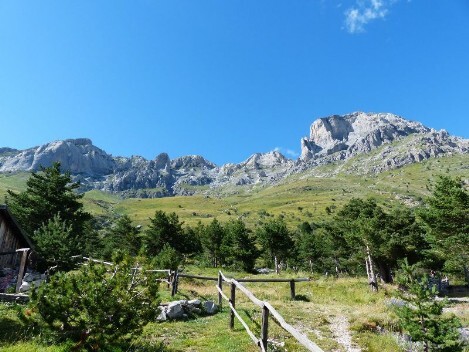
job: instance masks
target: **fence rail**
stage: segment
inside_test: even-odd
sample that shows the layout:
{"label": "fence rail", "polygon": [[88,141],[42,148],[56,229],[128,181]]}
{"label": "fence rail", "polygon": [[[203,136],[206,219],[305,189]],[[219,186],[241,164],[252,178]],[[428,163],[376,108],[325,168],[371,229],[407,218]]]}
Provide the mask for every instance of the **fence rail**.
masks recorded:
{"label": "fence rail", "polygon": [[[213,281],[217,282],[216,287],[218,294],[218,303],[221,308],[223,300],[227,301],[230,309],[230,319],[229,326],[233,330],[235,318],[242,324],[252,341],[259,347],[262,352],[267,352],[268,339],[269,315],[286,331],[292,335],[299,343],[310,351],[315,352],[322,352],[324,351],[313,342],[305,335],[286,322],[282,316],[268,302],[258,299],[254,294],[241,284],[241,282],[286,282],[290,283],[290,288],[291,298],[295,300],[295,283],[309,281],[309,278],[280,279],[278,278],[252,279],[248,278],[244,279],[227,278],[220,270],[217,277],[204,276],[181,273],[167,269],[162,270],[158,269],[146,270],[146,272],[161,273],[166,273],[169,279],[156,279],[165,282],[171,285],[171,295],[174,296],[177,292],[180,277],[181,278],[189,278]],[[257,337],[251,330],[236,309],[236,289],[238,289],[251,300],[250,301],[262,309],[261,336]],[[72,258],[85,260],[113,266],[113,263],[81,256],[75,256]],[[230,298],[223,291],[223,282],[230,283]],[[132,268],[133,271],[142,270],[142,268]]]}
{"label": "fence rail", "polygon": [[[285,321],[281,315],[267,302],[260,300],[251,292],[241,284],[238,280],[226,278],[220,270],[218,280],[217,289],[219,293],[219,304],[222,298],[229,302],[230,312],[230,328],[234,329],[234,317],[236,317],[242,324],[253,341],[260,347],[261,351],[266,351],[268,343],[268,327],[269,315],[271,315],[283,329],[290,333],[299,343],[310,351],[317,352],[323,352],[323,350],[313,342],[309,340],[307,336],[297,330]],[[262,309],[261,335],[258,339],[252,332],[236,310],[236,288],[243,292],[251,301]],[[222,282],[230,283],[230,289],[231,297],[229,298],[223,293]]]}
{"label": "fence rail", "polygon": [[[244,278],[236,279],[237,282],[285,282],[290,284],[290,295],[292,300],[296,299],[296,287],[295,282],[306,282],[311,280],[308,278],[295,278],[291,279],[269,278],[262,279]],[[172,272],[171,281],[173,285],[174,289],[172,291],[172,297],[177,293],[177,287],[179,282],[179,278],[188,278],[205,280],[212,281],[219,281],[219,277],[202,276],[198,275],[186,274],[177,272]]]}

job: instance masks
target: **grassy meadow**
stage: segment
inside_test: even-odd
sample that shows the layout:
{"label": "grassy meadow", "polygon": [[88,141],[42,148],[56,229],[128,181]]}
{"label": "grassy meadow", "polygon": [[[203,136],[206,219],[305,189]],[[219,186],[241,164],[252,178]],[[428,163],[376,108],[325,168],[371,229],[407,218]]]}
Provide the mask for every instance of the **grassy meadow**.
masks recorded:
{"label": "grassy meadow", "polygon": [[[386,302],[392,295],[393,287],[384,287],[377,293],[371,293],[365,279],[349,278],[313,277],[310,282],[297,283],[297,300],[291,301],[289,283],[244,283],[259,299],[270,302],[285,319],[290,324],[305,334],[325,351],[345,351],[337,341],[337,333],[331,327],[337,319],[344,318],[349,322],[353,343],[369,351],[396,351],[398,348],[394,338],[389,332],[395,328],[394,318],[386,306]],[[239,322],[235,319],[235,329],[231,332],[228,326],[229,314],[225,304],[222,312],[215,315],[175,322],[149,323],[140,338],[147,343],[156,342],[163,342],[170,352],[189,351],[258,351]],[[42,339],[33,333],[23,333],[24,329],[13,306],[0,304],[0,350],[5,351],[58,351],[65,350],[70,346],[64,345],[47,346]],[[174,299],[191,299],[196,298],[217,300],[215,282],[183,278],[180,283],[180,290]],[[260,336],[261,310],[247,299],[238,289],[236,305],[241,315],[256,335]],[[269,334],[273,340],[272,351],[306,351],[294,338],[284,331],[270,319]],[[215,270],[190,267],[185,269],[191,273],[217,276]],[[160,288],[160,296],[163,303],[171,299],[169,291],[163,284]],[[234,272],[226,272],[229,277],[246,277],[246,273]],[[306,274],[283,273],[282,277],[298,277]],[[382,327],[386,332],[378,334],[378,326]],[[229,295],[229,286],[225,285],[224,292]]]}
{"label": "grassy meadow", "polygon": [[[398,344],[397,320],[389,305],[396,288],[391,285],[381,285],[378,293],[371,292],[365,278],[313,275],[311,281],[297,283],[296,287],[297,299],[291,301],[289,283],[243,283],[259,299],[267,301],[282,315],[287,322],[306,335],[325,351],[344,352],[348,350],[339,341],[344,339],[344,335],[350,334],[351,346],[369,352],[393,352],[401,350]],[[193,318],[183,321],[154,322],[147,325],[139,339],[146,345],[162,343],[166,346],[168,352],[190,352],[258,351],[240,323],[235,319],[235,328],[231,331],[228,326],[229,314],[226,303],[221,312],[211,316]],[[68,351],[71,345],[47,345],[47,338],[38,332],[28,331],[17,317],[17,309],[24,311],[25,307],[0,304],[0,350],[13,352],[40,351]],[[179,291],[174,299],[186,299],[217,300],[216,282],[195,279],[181,278]],[[270,351],[307,351],[295,339],[270,319],[269,326]],[[243,293],[236,290],[236,308],[256,336],[260,336],[261,312],[260,308],[251,303]],[[449,310],[459,316],[466,327],[469,323],[468,303],[453,303]],[[217,276],[217,270],[208,268],[199,268],[190,266],[185,268],[185,272],[198,275]],[[160,285],[160,300],[165,303],[171,300],[169,289],[164,285]],[[253,277],[245,273],[226,271],[225,276],[238,278]],[[279,276],[284,278],[307,277],[307,273],[284,273]],[[224,289],[225,294],[229,295],[229,286],[225,284]],[[261,277],[279,277],[272,274]]]}
{"label": "grassy meadow", "polygon": [[214,192],[191,196],[182,196],[148,199],[131,198],[124,199],[98,191],[90,191],[85,194],[84,201],[86,209],[95,214],[128,214],[136,224],[146,225],[157,209],[167,212],[175,212],[186,225],[195,226],[198,222],[207,223],[216,218],[223,223],[232,219],[241,218],[252,228],[266,217],[282,215],[292,229],[302,222],[320,221],[329,215],[327,209],[333,211],[339,208],[353,197],[363,198],[374,197],[380,204],[388,206],[415,206],[430,194],[431,185],[439,175],[449,175],[469,179],[469,155],[455,155],[450,157],[438,158],[377,174],[358,175],[343,172],[333,173],[337,166],[329,165],[316,168],[312,171],[292,176],[275,186],[241,186],[236,194],[221,195]]}
{"label": "grassy meadow", "polygon": [[[459,176],[467,180],[469,176],[469,155],[456,155],[447,157],[434,159],[378,174],[357,175],[349,172],[353,166],[350,161],[344,164],[323,166],[299,175],[292,176],[276,186],[244,186],[235,193],[228,192],[224,194],[209,191],[205,194],[152,199],[123,199],[118,196],[94,190],[85,193],[83,200],[86,210],[97,216],[129,215],[135,224],[147,225],[156,210],[175,212],[186,225],[195,226],[198,222],[207,223],[216,217],[221,223],[241,217],[251,229],[268,217],[282,215],[292,229],[302,222],[320,221],[354,197],[364,198],[373,197],[383,206],[415,206],[431,193],[431,183],[440,175]],[[270,302],[289,323],[305,334],[325,351],[347,351],[338,340],[345,328],[350,331],[352,344],[363,351],[398,352],[396,318],[387,305],[394,293],[395,286],[381,286],[379,293],[371,293],[365,278],[313,275],[311,282],[297,283],[297,300],[291,301],[288,283],[245,283],[247,287],[259,298]],[[162,342],[173,352],[192,351],[258,351],[238,321],[231,332],[228,327],[228,311],[225,306],[220,314],[175,322],[148,323],[140,339],[148,344]],[[38,351],[66,351],[70,349],[69,345],[48,345],[46,337],[37,332],[28,330],[18,318],[16,309],[25,310],[8,304],[0,304],[0,350],[9,352]],[[217,294],[214,281],[182,279],[176,299],[189,299],[196,298],[216,300]],[[238,291],[236,306],[256,335],[260,334],[261,311]],[[271,351],[305,351],[295,340],[271,321],[269,334],[273,339]],[[28,173],[0,174],[0,198],[4,197],[8,189],[20,191],[25,189]],[[449,310],[459,316],[465,327],[469,325],[469,303],[451,303]],[[216,276],[216,269],[186,267],[186,272],[194,274]],[[169,291],[163,284],[160,288],[160,295],[163,302],[170,301]],[[305,277],[308,273],[282,273],[282,277]],[[235,272],[225,272],[228,277],[246,277],[247,273]]]}

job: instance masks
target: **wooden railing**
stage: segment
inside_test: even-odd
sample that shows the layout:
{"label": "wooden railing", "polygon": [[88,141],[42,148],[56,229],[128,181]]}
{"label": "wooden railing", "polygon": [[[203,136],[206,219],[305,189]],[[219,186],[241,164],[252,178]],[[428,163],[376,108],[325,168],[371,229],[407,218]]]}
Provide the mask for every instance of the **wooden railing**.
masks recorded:
{"label": "wooden railing", "polygon": [[[260,279],[240,279],[228,278],[220,271],[217,277],[212,277],[180,273],[176,271],[166,269],[164,270],[146,270],[146,272],[167,273],[167,279],[155,279],[164,282],[171,286],[171,295],[174,296],[177,292],[180,278],[189,278],[213,281],[217,281],[218,301],[219,306],[222,307],[223,303],[223,299],[227,301],[230,309],[229,323],[230,329],[234,328],[235,317],[239,320],[252,340],[263,352],[267,352],[268,341],[269,319],[270,315],[284,330],[288,332],[303,346],[309,351],[318,352],[324,351],[313,342],[305,335],[286,322],[283,318],[268,302],[260,300],[239,282],[286,282],[290,283],[290,290],[291,298],[295,299],[296,294],[295,289],[295,283],[300,282],[309,281],[309,278],[281,279],[270,278]],[[247,324],[236,310],[236,289],[238,289],[248,297],[250,301],[262,309],[262,316],[260,337],[256,337]],[[26,264],[26,259],[29,248],[16,250],[22,254],[18,278],[23,277]],[[100,263],[106,265],[114,265],[113,263],[81,256],[74,256],[74,259],[80,259]],[[230,283],[230,298],[223,291],[223,282]],[[21,284],[20,278],[18,279],[17,290]],[[132,270],[140,270],[143,268],[132,268]]]}
{"label": "wooden railing", "polygon": [[[240,279],[236,279],[237,282],[284,282],[290,284],[290,296],[293,301],[296,297],[296,282],[306,282],[311,280],[308,278],[295,278],[291,279],[269,278],[260,279],[246,278],[242,278]],[[213,281],[217,281],[220,285],[220,277],[214,277],[186,274],[177,271],[173,272],[172,271],[171,282],[173,286],[172,296],[177,293],[177,289],[179,281],[179,278],[188,278],[206,280]],[[221,302],[219,297],[219,299],[219,305]]]}
{"label": "wooden railing", "polygon": [[[172,283],[173,271],[169,269],[152,269],[148,270],[145,270],[145,272],[154,273],[164,273],[166,274],[165,278],[155,279],[156,281],[163,282],[168,284],[168,288],[171,283]],[[84,261],[88,261],[105,265],[110,266],[114,266],[115,264],[111,262],[106,261],[92,258],[79,255],[74,255],[76,256],[72,256],[72,259],[76,260],[80,259]],[[137,270],[142,270],[142,268],[140,267],[134,267],[136,268],[131,268],[132,272],[132,273]]]}
{"label": "wooden railing", "polygon": [[[258,299],[250,291],[240,284],[239,280],[231,279],[226,278],[220,270],[216,288],[217,288],[219,295],[219,306],[224,298],[227,301],[230,308],[230,320],[229,325],[232,330],[234,327],[234,318],[236,317],[241,323],[255,344],[258,345],[261,351],[267,351],[268,342],[269,316],[271,315],[283,329],[290,333],[298,342],[310,351],[317,352],[323,352],[323,350],[307,338],[307,336],[303,334],[287,323],[279,313],[267,302]],[[236,288],[242,292],[256,305],[262,309],[261,335],[258,339],[249,327],[236,310]],[[230,297],[226,296],[223,291],[223,282],[230,283]]]}

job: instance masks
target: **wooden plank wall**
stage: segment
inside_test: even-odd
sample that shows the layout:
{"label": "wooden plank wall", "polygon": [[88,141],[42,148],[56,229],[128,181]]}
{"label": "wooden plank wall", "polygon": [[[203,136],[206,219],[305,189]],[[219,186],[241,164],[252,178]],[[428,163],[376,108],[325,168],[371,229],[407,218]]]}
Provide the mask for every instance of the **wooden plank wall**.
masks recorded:
{"label": "wooden plank wall", "polygon": [[[15,251],[19,246],[19,239],[15,236],[8,223],[0,212],[0,252]],[[17,265],[17,258],[18,258],[17,254],[11,254],[7,255],[0,255],[0,267],[12,267]]]}

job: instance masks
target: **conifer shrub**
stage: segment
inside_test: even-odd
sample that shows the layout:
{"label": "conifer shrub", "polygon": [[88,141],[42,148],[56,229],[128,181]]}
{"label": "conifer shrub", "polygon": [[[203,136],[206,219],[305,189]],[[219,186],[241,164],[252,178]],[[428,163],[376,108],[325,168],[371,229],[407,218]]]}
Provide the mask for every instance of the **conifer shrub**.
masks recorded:
{"label": "conifer shrub", "polygon": [[113,267],[91,262],[81,266],[78,270],[69,272],[60,272],[50,277],[51,278],[32,293],[31,306],[28,314],[30,323],[41,326],[48,330],[53,332],[62,340],[74,341],[75,349],[98,350],[129,350],[133,340],[140,334],[144,326],[150,321],[154,320],[158,312],[158,287],[156,281],[146,276],[144,270],[135,270],[129,259],[124,259]]}
{"label": "conifer shrub", "polygon": [[402,303],[395,306],[395,311],[399,319],[399,326],[410,336],[413,341],[422,343],[424,352],[433,351],[439,351],[454,352],[463,350],[463,346],[458,328],[462,327],[460,321],[453,315],[443,315],[443,309],[447,302],[435,299],[438,293],[435,286],[430,284],[427,275],[420,276],[416,274],[415,267],[409,265],[405,260],[401,268],[401,272],[398,278],[400,288],[398,296]]}
{"label": "conifer shrub", "polygon": [[164,244],[162,249],[156,257],[152,261],[154,267],[164,269],[169,269],[174,270],[178,269],[178,268],[181,263],[183,259],[181,254],[179,253],[172,247],[168,243]]}

